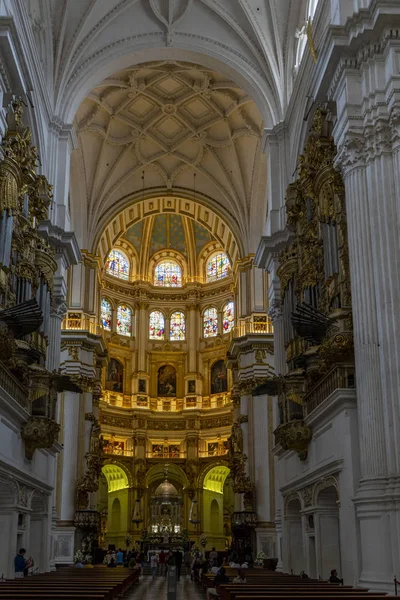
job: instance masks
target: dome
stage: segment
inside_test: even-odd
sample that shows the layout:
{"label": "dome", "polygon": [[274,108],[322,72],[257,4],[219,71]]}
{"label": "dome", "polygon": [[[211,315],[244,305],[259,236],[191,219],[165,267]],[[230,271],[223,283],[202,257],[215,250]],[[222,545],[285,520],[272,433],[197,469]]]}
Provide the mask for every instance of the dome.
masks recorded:
{"label": "dome", "polygon": [[157,488],[155,492],[155,496],[160,497],[168,498],[173,497],[178,497],[179,495],[177,490],[173,484],[171,483],[166,479],[157,487]]}

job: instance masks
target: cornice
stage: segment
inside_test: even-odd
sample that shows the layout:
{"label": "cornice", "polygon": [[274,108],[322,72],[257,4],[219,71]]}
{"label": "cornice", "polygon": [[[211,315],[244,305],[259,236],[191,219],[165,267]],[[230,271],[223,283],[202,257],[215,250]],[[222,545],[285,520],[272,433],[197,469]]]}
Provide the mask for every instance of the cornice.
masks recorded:
{"label": "cornice", "polygon": [[263,268],[268,271],[271,271],[271,261],[277,258],[280,252],[291,243],[294,234],[287,228],[284,230],[278,231],[270,236],[262,236],[258,246],[254,260],[254,264],[259,268]]}

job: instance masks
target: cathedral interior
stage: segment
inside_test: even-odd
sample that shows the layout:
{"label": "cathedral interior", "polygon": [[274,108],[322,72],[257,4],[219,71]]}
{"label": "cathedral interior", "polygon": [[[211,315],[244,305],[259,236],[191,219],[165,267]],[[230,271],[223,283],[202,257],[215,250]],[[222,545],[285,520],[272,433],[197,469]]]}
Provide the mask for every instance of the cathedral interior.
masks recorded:
{"label": "cathedral interior", "polygon": [[109,549],[214,548],[223,555],[251,548],[252,557],[272,561],[277,571],[327,579],[334,568],[346,584],[390,593],[400,559],[400,353],[398,338],[400,280],[398,267],[400,208],[400,6],[396,0],[367,0],[0,0],[0,530],[3,542],[0,574],[13,578],[15,553],[24,546],[41,574],[75,563],[78,552],[90,552],[94,559]]}

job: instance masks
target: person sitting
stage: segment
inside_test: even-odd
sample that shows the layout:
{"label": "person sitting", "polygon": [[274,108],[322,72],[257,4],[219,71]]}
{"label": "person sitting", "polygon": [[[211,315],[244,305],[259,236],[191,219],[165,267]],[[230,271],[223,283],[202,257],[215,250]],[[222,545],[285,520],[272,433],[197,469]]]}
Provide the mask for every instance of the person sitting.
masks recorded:
{"label": "person sitting", "polygon": [[246,562],[242,563],[241,568],[242,569],[248,569],[249,567],[248,568],[248,564],[249,563]]}
{"label": "person sitting", "polygon": [[207,600],[211,600],[211,598],[218,598],[219,594],[217,589],[219,585],[227,583],[229,583],[229,579],[227,575],[226,576],[226,571],[224,567],[221,567],[219,572],[214,579],[213,584],[216,587],[207,589]]}
{"label": "person sitting", "polygon": [[229,563],[229,567],[232,568],[236,568],[240,569],[241,567],[240,563],[238,562],[233,562],[233,561]]}
{"label": "person sitting", "polygon": [[116,562],[113,557],[107,565],[107,567],[112,568],[116,567],[117,565],[116,566]]}
{"label": "person sitting", "polygon": [[74,566],[76,568],[83,568],[84,566],[83,564],[80,560],[76,562]]}
{"label": "person sitting", "polygon": [[306,574],[304,570],[300,572],[300,578],[304,579],[308,579],[309,578],[307,574]]}
{"label": "person sitting", "polygon": [[233,583],[238,584],[246,583],[246,578],[244,574],[241,570],[239,570],[237,576],[233,579]]}
{"label": "person sitting", "polygon": [[123,560],[124,556],[122,551],[120,547],[116,555],[116,562],[117,566],[122,566],[123,562]]}
{"label": "person sitting", "polygon": [[340,579],[337,575],[337,571],[338,570],[335,569],[331,570],[331,574],[329,579],[329,583],[336,583],[343,584],[343,579]]}
{"label": "person sitting", "polygon": [[89,557],[88,557],[85,564],[84,563],[84,568],[94,568],[92,563],[92,559]]}
{"label": "person sitting", "polygon": [[216,575],[218,574],[219,570],[219,568],[216,560],[214,560],[211,568],[211,572]]}

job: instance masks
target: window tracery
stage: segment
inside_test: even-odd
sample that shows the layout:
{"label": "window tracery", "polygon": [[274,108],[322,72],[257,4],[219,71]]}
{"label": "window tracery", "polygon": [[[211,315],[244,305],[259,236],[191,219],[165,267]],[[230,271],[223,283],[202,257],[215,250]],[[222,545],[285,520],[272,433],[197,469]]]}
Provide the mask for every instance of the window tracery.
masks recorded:
{"label": "window tracery", "polygon": [[182,272],[180,267],[177,263],[173,261],[168,260],[161,262],[156,266],[154,276],[154,285],[162,287],[182,287]]}
{"label": "window tracery", "polygon": [[157,340],[164,340],[165,330],[165,323],[164,314],[160,311],[152,311],[149,316],[149,338]]}
{"label": "window tracery", "polygon": [[116,330],[118,334],[126,336],[131,336],[132,330],[132,311],[128,306],[124,305],[119,305],[117,311]]}
{"label": "window tracery", "polygon": [[211,282],[219,280],[226,277],[230,274],[231,265],[228,257],[224,252],[219,252],[211,257],[207,263],[206,268],[206,281]]}
{"label": "window tracery", "polygon": [[110,251],[110,252],[107,258],[105,267],[107,273],[113,276],[121,279],[128,280],[129,278],[129,261],[125,254],[119,250],[114,249]]}
{"label": "window tracery", "polygon": [[203,333],[204,337],[212,337],[218,335],[218,319],[217,308],[211,307],[204,311],[203,318]]}
{"label": "window tracery", "polygon": [[234,303],[235,302],[231,301],[224,306],[223,311],[223,332],[226,333],[230,332],[234,326]]}
{"label": "window tracery", "polygon": [[112,325],[112,306],[110,302],[105,298],[101,298],[101,322],[104,329],[108,331],[111,331]]}
{"label": "window tracery", "polygon": [[170,340],[174,341],[185,340],[186,330],[185,316],[183,312],[177,311],[172,314],[170,318]]}

